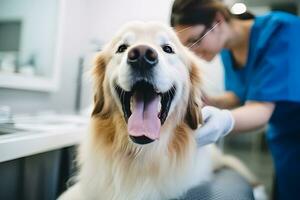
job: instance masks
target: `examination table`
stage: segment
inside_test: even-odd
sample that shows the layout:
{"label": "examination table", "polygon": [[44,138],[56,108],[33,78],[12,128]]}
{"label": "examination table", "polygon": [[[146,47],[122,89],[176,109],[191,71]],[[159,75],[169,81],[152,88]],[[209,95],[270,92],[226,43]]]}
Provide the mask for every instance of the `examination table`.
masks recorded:
{"label": "examination table", "polygon": [[178,199],[176,200],[254,200],[253,192],[252,188],[245,179],[236,172],[230,169],[220,169],[215,175],[212,181],[202,184],[188,191],[184,198]]}

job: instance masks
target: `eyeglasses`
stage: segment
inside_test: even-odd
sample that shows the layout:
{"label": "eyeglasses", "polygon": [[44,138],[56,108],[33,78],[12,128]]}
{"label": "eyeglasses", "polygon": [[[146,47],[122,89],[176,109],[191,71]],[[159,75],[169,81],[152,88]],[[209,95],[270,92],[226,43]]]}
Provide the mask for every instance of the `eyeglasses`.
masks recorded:
{"label": "eyeglasses", "polygon": [[[193,43],[189,46],[187,47],[190,48],[194,48],[200,45],[200,42],[212,31],[217,27],[218,24],[219,26],[219,22],[216,23],[216,24],[211,27],[209,27],[205,28],[202,34],[200,34],[199,39],[198,39]],[[185,28],[184,30],[186,30]]]}

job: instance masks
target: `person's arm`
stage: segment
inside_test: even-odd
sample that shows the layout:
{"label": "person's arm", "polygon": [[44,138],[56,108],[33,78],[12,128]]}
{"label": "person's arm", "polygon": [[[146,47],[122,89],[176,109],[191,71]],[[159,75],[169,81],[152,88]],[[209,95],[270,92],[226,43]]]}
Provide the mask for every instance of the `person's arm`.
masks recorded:
{"label": "person's arm", "polygon": [[275,108],[275,104],[270,102],[248,102],[244,105],[231,111],[226,109],[219,109],[215,107],[209,106],[205,106],[202,110],[204,124],[198,128],[195,132],[198,146],[202,146],[208,144],[216,142],[217,140],[231,132],[239,133],[254,130],[262,127],[267,124]]}
{"label": "person's arm", "polygon": [[235,109],[231,111],[232,114],[235,121],[235,124],[233,128],[233,132],[241,133],[244,132],[255,130],[259,128],[261,128],[267,124],[274,110],[275,106],[275,104],[270,102],[258,102],[250,101],[245,104],[245,105]]}
{"label": "person's arm", "polygon": [[239,98],[232,92],[228,91],[218,96],[209,96],[204,93],[203,94],[202,99],[205,105],[207,105],[217,107],[223,109],[230,109],[235,108],[240,105],[240,102]]}

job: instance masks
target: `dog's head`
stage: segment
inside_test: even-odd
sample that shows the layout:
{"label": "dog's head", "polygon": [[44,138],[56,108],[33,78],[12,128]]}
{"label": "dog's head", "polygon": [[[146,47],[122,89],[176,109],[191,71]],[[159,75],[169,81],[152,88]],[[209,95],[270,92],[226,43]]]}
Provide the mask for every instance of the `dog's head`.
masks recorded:
{"label": "dog's head", "polygon": [[175,127],[181,123],[186,123],[191,129],[196,129],[201,121],[200,108],[200,79],[195,57],[180,43],[172,29],[159,23],[151,22],[147,23],[139,22],[133,22],[125,26],[114,38],[97,56],[93,72],[95,84],[95,105],[92,116],[106,119],[115,114],[121,113],[123,117],[123,122],[132,141],[139,144],[146,144],[160,138],[162,131],[165,126],[171,126]]}

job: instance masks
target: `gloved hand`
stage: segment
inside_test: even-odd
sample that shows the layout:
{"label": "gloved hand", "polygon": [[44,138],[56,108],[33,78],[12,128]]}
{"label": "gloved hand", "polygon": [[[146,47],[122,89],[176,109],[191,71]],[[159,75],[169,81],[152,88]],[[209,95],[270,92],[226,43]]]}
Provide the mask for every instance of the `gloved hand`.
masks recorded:
{"label": "gloved hand", "polygon": [[198,147],[216,142],[218,139],[226,135],[230,132],[231,132],[234,126],[235,122],[235,121],[230,111],[225,109],[223,110],[210,106],[206,106],[202,108],[203,125],[200,125],[196,131],[195,131],[197,143]]}

